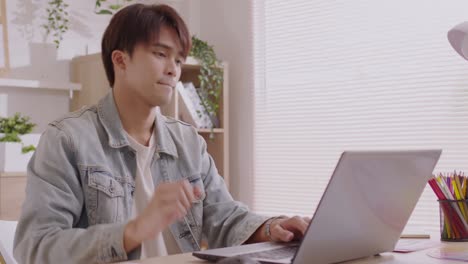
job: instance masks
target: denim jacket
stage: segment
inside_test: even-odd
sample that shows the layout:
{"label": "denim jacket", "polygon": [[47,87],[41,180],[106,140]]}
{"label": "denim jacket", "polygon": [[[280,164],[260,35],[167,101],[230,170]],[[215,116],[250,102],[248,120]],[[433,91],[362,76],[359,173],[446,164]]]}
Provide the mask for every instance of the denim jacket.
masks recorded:
{"label": "denim jacket", "polygon": [[[26,195],[14,240],[14,255],[19,263],[95,263],[121,261],[140,258],[141,246],[127,255],[123,245],[123,234],[125,225],[131,217],[133,196],[135,186],[136,162],[135,150],[131,148],[123,129],[111,90],[98,104],[67,115],[51,123],[43,134],[34,155],[29,162]],[[203,237],[211,248],[238,245],[244,243],[267,218],[250,212],[246,206],[233,200],[217,170],[211,156],[207,153],[205,141],[193,127],[182,122],[158,114],[155,120],[157,146],[151,166],[155,187],[160,183],[186,179],[193,185],[203,190],[200,199],[194,203],[191,209],[184,219],[171,225],[170,230],[182,252],[189,252],[199,250],[198,245]]]}

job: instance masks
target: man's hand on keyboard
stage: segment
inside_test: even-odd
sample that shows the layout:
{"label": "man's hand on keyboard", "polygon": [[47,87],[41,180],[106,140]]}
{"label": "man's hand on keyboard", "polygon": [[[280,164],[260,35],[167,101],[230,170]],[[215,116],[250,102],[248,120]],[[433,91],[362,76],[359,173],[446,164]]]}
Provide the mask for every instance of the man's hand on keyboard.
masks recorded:
{"label": "man's hand on keyboard", "polygon": [[270,225],[270,232],[271,240],[275,241],[288,242],[295,240],[300,240],[304,235],[311,220],[309,217],[303,217],[296,216],[289,218],[278,218],[273,220]]}

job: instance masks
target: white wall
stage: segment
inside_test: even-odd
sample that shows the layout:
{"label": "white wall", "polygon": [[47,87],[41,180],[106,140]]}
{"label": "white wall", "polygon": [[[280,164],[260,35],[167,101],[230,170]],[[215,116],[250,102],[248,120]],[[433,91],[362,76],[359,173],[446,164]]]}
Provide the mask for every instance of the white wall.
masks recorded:
{"label": "white wall", "polygon": [[[10,77],[28,79],[46,78],[50,80],[56,80],[69,81],[69,60],[76,56],[100,52],[100,47],[102,35],[111,18],[109,15],[95,15],[94,10],[95,0],[66,0],[69,5],[68,9],[70,16],[70,29],[65,35],[58,51],[51,50],[52,37],[45,38],[45,31],[41,26],[45,21],[47,1],[41,0],[7,0],[7,13],[11,68]],[[179,11],[186,21],[190,22],[190,30],[198,32],[199,23],[190,16],[191,9],[197,9],[189,0],[170,0],[160,1],[143,0],[134,2],[151,3],[167,3]]]}
{"label": "white wall", "polygon": [[[228,61],[230,69],[229,75],[230,87],[230,173],[232,193],[235,198],[249,205],[251,200],[251,180],[253,172],[253,118],[253,75],[252,14],[251,1],[247,0],[203,0],[200,4],[200,37],[213,45],[216,53],[222,59]],[[191,16],[196,16],[195,11]]]}
{"label": "white wall", "polygon": [[[51,37],[46,38],[45,31],[41,26],[45,21],[47,1],[43,0],[6,0],[7,11],[10,63],[11,69],[6,78],[42,80],[65,82],[70,82],[70,60],[76,56],[100,52],[100,46],[102,35],[111,18],[109,15],[95,15],[94,10],[95,0],[66,0],[69,5],[68,9],[70,16],[69,30],[65,35],[59,49],[56,49]],[[0,87],[0,116],[12,115],[17,111],[32,117],[33,122],[38,124],[34,132],[40,132],[44,130],[47,123],[69,111],[69,102],[68,91],[61,92],[46,90],[22,90],[6,87]],[[199,25],[198,16],[192,17],[191,10],[197,10],[198,6],[189,0],[142,1],[137,2],[150,3],[166,3],[176,8],[189,24],[190,30],[198,33]],[[4,59],[2,52],[0,61]]]}
{"label": "white wall", "polygon": [[[45,21],[47,1],[37,0],[6,0],[9,45],[10,71],[4,78],[54,81],[59,82],[70,82],[70,60],[75,56],[99,51],[101,35],[111,16],[94,15],[93,11],[95,0],[67,1],[70,5],[68,9],[70,14],[70,30],[66,33],[59,49],[55,48],[51,38],[46,38],[44,30],[41,26]],[[38,125],[33,132],[42,132],[49,122],[69,111],[69,94],[67,90],[60,91],[47,89],[29,89],[6,87],[0,87],[1,100],[0,115],[10,116],[17,112],[30,116],[32,121]]]}
{"label": "white wall", "polygon": [[56,52],[53,48],[52,37],[45,38],[45,31],[41,26],[45,21],[47,1],[37,0],[7,0],[7,14],[11,70],[9,77],[24,79],[41,79],[69,81],[69,60],[75,56],[86,54],[87,49],[89,53],[100,51],[100,38],[111,16],[99,15],[93,13],[95,0],[66,1],[70,5],[68,9],[70,16],[70,29],[65,35],[60,47]]}
{"label": "white wall", "polygon": [[54,120],[68,112],[69,106],[69,92],[60,90],[48,89],[41,90],[36,88],[28,88],[6,87],[0,86],[0,116],[12,116],[17,112],[30,117],[32,122],[37,124],[32,133],[40,133],[44,131],[50,121]]}

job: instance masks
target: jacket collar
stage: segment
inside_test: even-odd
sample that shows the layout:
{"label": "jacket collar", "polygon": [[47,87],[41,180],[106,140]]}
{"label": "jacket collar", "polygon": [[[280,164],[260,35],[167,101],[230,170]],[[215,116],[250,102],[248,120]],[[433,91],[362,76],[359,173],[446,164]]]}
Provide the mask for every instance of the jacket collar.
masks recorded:
{"label": "jacket collar", "polygon": [[[100,100],[97,106],[98,117],[106,132],[108,137],[108,143],[111,148],[121,148],[129,145],[128,139],[124,131],[113,95],[113,89],[110,89],[107,95]],[[166,124],[166,116],[161,115],[158,110],[155,120],[155,128],[157,143],[156,152],[170,155],[174,157],[178,157],[177,150],[174,141]]]}

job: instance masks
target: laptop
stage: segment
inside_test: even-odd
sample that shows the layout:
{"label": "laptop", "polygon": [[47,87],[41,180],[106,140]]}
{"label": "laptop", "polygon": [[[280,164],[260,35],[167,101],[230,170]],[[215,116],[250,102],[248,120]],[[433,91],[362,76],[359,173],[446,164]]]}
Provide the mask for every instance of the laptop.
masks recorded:
{"label": "laptop", "polygon": [[206,260],[215,261],[228,257],[239,256],[248,257],[256,260],[261,263],[285,263],[301,264],[312,263],[316,264],[341,262],[375,255],[393,250],[408,220],[428,181],[441,154],[441,150],[422,150],[418,151],[355,151],[343,152],[336,166],[309,226],[301,242],[285,243],[278,243],[268,242],[194,252],[193,256]]}

